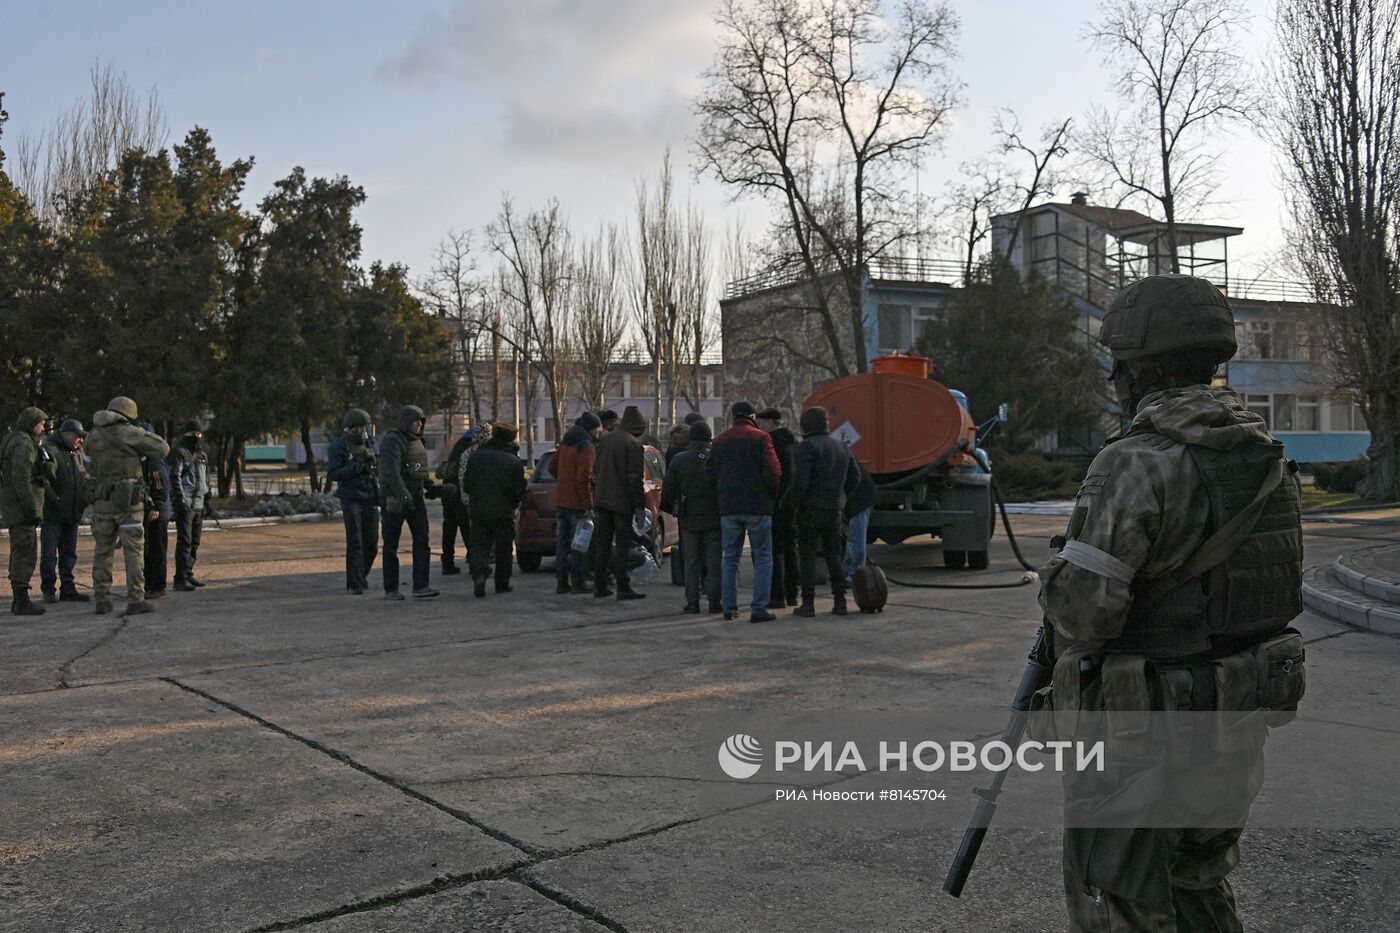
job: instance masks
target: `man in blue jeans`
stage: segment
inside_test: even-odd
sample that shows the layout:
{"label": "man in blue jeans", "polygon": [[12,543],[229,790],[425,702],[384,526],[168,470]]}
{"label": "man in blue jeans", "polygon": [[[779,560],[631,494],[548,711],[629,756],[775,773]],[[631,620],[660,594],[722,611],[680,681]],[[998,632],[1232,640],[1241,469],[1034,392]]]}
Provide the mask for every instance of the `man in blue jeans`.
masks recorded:
{"label": "man in blue jeans", "polygon": [[867,540],[869,523],[875,502],[876,489],[871,473],[852,455],[852,460],[859,472],[859,481],[854,491],[848,494],[844,511],[848,523],[844,567],[847,584],[853,583],[854,573],[867,562]]}
{"label": "man in blue jeans", "polygon": [[725,620],[734,620],[738,614],[738,568],[745,536],[749,539],[754,575],[750,623],[770,622],[776,618],[768,609],[771,592],[772,570],[772,521],[780,487],[782,471],[771,437],[756,425],[757,410],[750,402],[740,401],[731,406],[732,427],[714,439],[704,473],[716,487],[720,513],[722,550],[721,601]]}

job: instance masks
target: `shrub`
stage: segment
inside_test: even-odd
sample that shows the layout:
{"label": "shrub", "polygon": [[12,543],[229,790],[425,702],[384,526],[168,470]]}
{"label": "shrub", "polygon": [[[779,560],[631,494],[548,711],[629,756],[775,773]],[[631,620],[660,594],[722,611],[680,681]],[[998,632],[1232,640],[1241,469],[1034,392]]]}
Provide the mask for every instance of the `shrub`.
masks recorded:
{"label": "shrub", "polygon": [[1367,475],[1369,464],[1365,458],[1355,460],[1330,463],[1317,463],[1310,465],[1316,486],[1325,491],[1335,493],[1355,493],[1357,486]]}
{"label": "shrub", "polygon": [[254,504],[249,513],[256,517],[284,517],[297,514],[309,514],[318,513],[328,517],[334,517],[341,512],[339,499],[328,493],[305,493],[293,496],[281,496],[266,498]]}
{"label": "shrub", "polygon": [[1073,498],[1076,493],[1076,466],[1073,462],[1050,460],[1039,454],[1028,453],[994,457],[991,464],[994,476],[1004,499],[1032,499]]}

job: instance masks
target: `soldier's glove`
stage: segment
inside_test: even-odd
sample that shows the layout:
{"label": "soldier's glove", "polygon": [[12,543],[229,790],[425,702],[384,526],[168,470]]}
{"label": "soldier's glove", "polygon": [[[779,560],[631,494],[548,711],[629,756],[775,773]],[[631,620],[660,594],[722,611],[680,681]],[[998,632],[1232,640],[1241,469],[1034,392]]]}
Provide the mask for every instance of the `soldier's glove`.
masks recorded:
{"label": "soldier's glove", "polygon": [[424,488],[424,498],[428,500],[433,500],[439,498],[441,491],[441,487],[435,484],[427,483]]}

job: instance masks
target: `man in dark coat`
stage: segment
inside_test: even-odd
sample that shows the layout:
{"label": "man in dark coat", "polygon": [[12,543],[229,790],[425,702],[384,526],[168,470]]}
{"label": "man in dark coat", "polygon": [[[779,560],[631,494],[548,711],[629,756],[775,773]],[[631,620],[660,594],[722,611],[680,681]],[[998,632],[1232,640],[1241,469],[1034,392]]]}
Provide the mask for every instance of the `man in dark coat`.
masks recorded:
{"label": "man in dark coat", "polygon": [[583,555],[574,550],[572,544],[580,523],[593,507],[593,484],[596,456],[596,444],[601,431],[601,420],[591,412],[585,411],[565,434],[556,451],[553,463],[556,497],[556,562],[557,594],[582,594],[587,592],[584,581],[585,571]]}
{"label": "man in dark coat", "polygon": [[795,617],[815,616],[815,562],[818,548],[824,553],[834,600],[833,613],[847,615],[843,561],[846,550],[843,529],[843,514],[847,495],[856,489],[860,481],[860,471],[846,445],[829,434],[828,414],[824,408],[814,406],[801,415],[800,424],[804,437],[796,452],[796,474],[791,490],[791,498],[797,514],[797,542],[800,553],[801,604],[794,612]]}
{"label": "man in dark coat", "polygon": [[[167,458],[145,458],[143,468],[147,499],[145,515],[144,563],[147,601],[165,596],[168,580],[168,556],[169,526],[173,516],[170,465]],[[141,426],[148,430],[153,429],[149,423],[143,422]]]}
{"label": "man in dark coat", "polygon": [[679,520],[685,566],[686,613],[698,614],[702,578],[708,599],[708,612],[722,612],[720,597],[721,569],[720,515],[717,490],[705,475],[705,462],[709,456],[711,429],[702,419],[690,425],[688,448],[673,459],[667,471],[662,490],[662,510],[677,516]]}
{"label": "man in dark coat", "polygon": [[792,500],[791,491],[796,472],[797,437],[783,425],[783,414],[778,408],[768,408],[758,414],[757,424],[760,429],[769,433],[782,470],[779,495],[773,518],[773,573],[770,605],[778,607],[796,606],[798,601],[799,571],[797,548],[797,511]]}
{"label": "man in dark coat", "polygon": [[595,524],[594,539],[599,543],[595,552],[595,597],[602,598],[612,594],[607,587],[609,560],[617,582],[617,599],[622,600],[642,599],[645,595],[631,589],[628,564],[632,540],[632,523],[634,514],[645,508],[643,451],[639,438],[646,432],[647,422],[636,406],[627,406],[618,429],[604,435],[598,442],[595,464]]}
{"label": "man in dark coat", "polygon": [[754,587],[749,621],[755,623],[771,621],[777,617],[768,611],[772,582],[772,517],[780,489],[782,470],[770,436],[756,426],[756,410],[751,403],[740,401],[731,406],[732,427],[715,438],[705,467],[707,476],[717,487],[722,529],[722,570],[721,597],[726,620],[737,618],[739,564],[745,536],[749,538],[754,574]]}
{"label": "man in dark coat", "polygon": [[9,577],[13,594],[11,612],[16,615],[42,615],[45,608],[30,601],[28,594],[35,568],[38,546],[37,530],[42,525],[46,489],[53,476],[53,462],[43,443],[46,414],[35,406],[21,411],[12,430],[0,442],[0,515],[9,532]]}
{"label": "man in dark coat", "polygon": [[527,484],[513,425],[495,422],[492,426],[491,439],[476,449],[467,461],[462,474],[464,489],[471,511],[471,540],[468,557],[476,597],[486,596],[486,580],[491,572],[491,558],[494,553],[495,593],[511,592],[512,556],[516,510],[525,496]]}
{"label": "man in dark coat", "polygon": [[53,464],[53,473],[44,502],[41,539],[40,580],[45,603],[61,601],[90,602],[89,596],[77,590],[73,575],[76,559],[78,525],[85,509],[86,470],[82,459],[81,448],[87,435],[80,421],[69,419],[44,441],[44,446]]}
{"label": "man in dark coat", "polygon": [[203,514],[209,491],[207,456],[201,445],[202,427],[197,421],[190,421],[183,426],[180,439],[171,448],[168,458],[171,470],[171,491],[177,535],[176,544],[174,587],[177,591],[191,591],[205,585],[194,576],[194,570],[202,537]]}
{"label": "man in dark coat", "polygon": [[341,502],[342,515],[346,536],[346,591],[353,595],[362,595],[367,589],[367,575],[375,562],[379,545],[379,484],[377,470],[377,456],[369,434],[371,417],[364,409],[353,408],[347,412],[343,421],[344,431],[330,446],[328,453],[328,478],[337,483],[337,495]]}
{"label": "man in dark coat", "polygon": [[398,546],[403,526],[407,521],[412,537],[413,593],[415,598],[437,597],[440,593],[429,585],[431,549],[425,499],[438,496],[438,487],[431,482],[427,459],[427,451],[422,436],[426,420],[422,408],[410,404],[401,410],[396,428],[385,436],[380,446],[378,469],[379,484],[383,497],[383,573],[386,598],[400,601]]}
{"label": "man in dark coat", "polygon": [[460,475],[464,460],[468,458],[477,441],[477,430],[469,427],[455,442],[446,459],[437,469],[437,477],[444,482],[441,498],[443,515],[441,541],[441,566],[443,575],[453,575],[461,572],[455,561],[457,539],[460,533],[464,553],[468,550],[469,533],[469,516],[467,507],[460,492]]}

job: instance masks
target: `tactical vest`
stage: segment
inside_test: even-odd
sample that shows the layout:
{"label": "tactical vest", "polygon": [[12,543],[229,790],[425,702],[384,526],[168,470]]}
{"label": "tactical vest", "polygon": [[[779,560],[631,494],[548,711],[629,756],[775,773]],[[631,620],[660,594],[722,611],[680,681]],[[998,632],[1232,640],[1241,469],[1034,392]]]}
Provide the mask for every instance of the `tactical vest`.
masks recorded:
{"label": "tactical vest", "polygon": [[[1199,575],[1189,577],[1162,595],[1163,580],[1139,579],[1132,584],[1133,601],[1123,633],[1105,648],[1160,657],[1231,653],[1277,633],[1302,612],[1301,583],[1303,553],[1299,488],[1291,461],[1285,464],[1282,480],[1264,500],[1259,516],[1227,559]],[[1283,444],[1275,442],[1252,442],[1226,451],[1185,444],[1209,498],[1210,514],[1206,539],[1250,505],[1283,460]]]}

